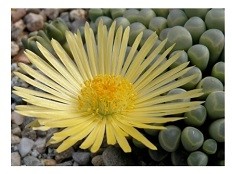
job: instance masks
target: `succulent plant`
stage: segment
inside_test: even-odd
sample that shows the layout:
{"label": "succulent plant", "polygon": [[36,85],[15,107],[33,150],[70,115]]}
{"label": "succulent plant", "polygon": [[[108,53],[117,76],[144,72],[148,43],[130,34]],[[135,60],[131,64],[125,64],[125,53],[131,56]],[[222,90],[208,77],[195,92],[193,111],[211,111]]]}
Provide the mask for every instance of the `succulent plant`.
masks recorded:
{"label": "succulent plant", "polygon": [[202,145],[204,141],[204,136],[200,130],[194,127],[188,126],[189,127],[184,128],[181,134],[181,141],[185,149],[186,150],[191,152],[199,149]]}

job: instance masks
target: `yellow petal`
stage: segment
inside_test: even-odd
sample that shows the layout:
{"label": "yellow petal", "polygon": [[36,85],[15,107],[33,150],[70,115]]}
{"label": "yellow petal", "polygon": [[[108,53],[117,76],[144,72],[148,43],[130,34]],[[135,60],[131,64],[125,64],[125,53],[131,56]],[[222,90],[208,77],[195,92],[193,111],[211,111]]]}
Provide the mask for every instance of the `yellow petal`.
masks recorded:
{"label": "yellow petal", "polygon": [[83,79],[80,74],[78,70],[76,65],[75,64],[63,48],[56,40],[52,39],[51,42],[52,45],[57,55],[58,55],[60,59],[66,67],[66,68],[70,73],[73,77],[74,78],[80,83],[79,84],[83,83]]}
{"label": "yellow petal", "polygon": [[97,65],[98,56],[96,44],[94,35],[92,29],[90,28],[88,23],[86,22],[84,29],[84,32],[86,44],[87,51],[89,59],[90,69],[94,77],[95,76],[97,75],[97,69],[96,65]]}
{"label": "yellow petal", "polygon": [[106,124],[106,118],[103,118],[103,120],[100,124],[100,129],[96,137],[95,141],[92,146],[90,150],[92,151],[90,152],[97,152],[99,149],[102,143],[104,137]]}
{"label": "yellow petal", "polygon": [[145,107],[153,105],[162,103],[167,102],[168,102],[178,99],[188,99],[198,97],[202,95],[203,93],[202,94],[202,89],[196,89],[192,90],[182,93],[169,95],[159,96],[153,98],[144,102],[140,103],[135,106],[137,108]]}
{"label": "yellow petal", "polygon": [[92,124],[84,129],[80,132],[72,136],[71,136],[64,141],[62,143],[57,149],[56,151],[59,153],[65,150],[74,145],[77,141],[81,140],[87,136],[93,129],[95,129],[96,126],[98,122],[93,122]]}
{"label": "yellow petal", "polygon": [[175,56],[174,55],[170,61],[170,59],[164,62],[166,63],[162,64],[161,64],[165,58],[172,49],[175,46],[173,45],[167,49],[149,68],[142,74],[141,75],[135,83],[135,85],[134,83],[136,89],[139,90],[146,86],[148,84],[154,79],[158,76],[165,70],[166,70],[169,64],[170,67],[170,64],[179,58],[180,54],[180,52],[178,55],[178,52]]}
{"label": "yellow petal", "polygon": [[68,90],[74,95],[77,95],[77,91],[75,87],[72,85],[61,75],[53,68],[47,63],[38,56],[32,52],[28,50],[25,53],[30,61],[40,70],[43,72],[46,72],[46,75],[54,81],[61,85]]}
{"label": "yellow petal", "polygon": [[125,75],[127,71],[129,66],[134,59],[134,56],[136,52],[142,38],[143,34],[143,32],[141,32],[136,38],[127,57],[126,57],[124,65],[120,74],[123,76],[125,76]]}
{"label": "yellow petal", "polygon": [[123,151],[127,153],[130,152],[131,152],[131,148],[127,140],[128,139],[126,139],[124,134],[125,134],[123,130],[120,130],[122,129],[118,127],[118,126],[112,118],[111,122],[112,120],[112,125],[114,134],[119,145],[122,149]]}
{"label": "yellow petal", "polygon": [[104,63],[105,69],[105,73],[108,74],[110,73],[110,69],[112,53],[113,43],[115,31],[116,23],[116,21],[114,21],[111,26],[109,30],[107,39],[106,52],[106,58]]}
{"label": "yellow petal", "polygon": [[61,102],[67,104],[71,104],[71,101],[64,100],[63,98],[57,97],[53,95],[45,93],[46,92],[42,92],[34,90],[24,88],[20,87],[16,87],[15,85],[14,89],[18,92],[19,96],[23,97],[24,98],[28,98],[30,95],[38,97],[45,98],[51,100],[58,101],[56,102]]}
{"label": "yellow petal", "polygon": [[[63,92],[59,92],[59,90],[57,90],[57,91],[37,81],[33,80],[25,75],[21,73],[17,72],[14,72],[15,75],[19,77],[19,78],[23,80],[29,84],[31,84],[31,85],[44,91],[54,95],[58,97],[60,96],[61,97],[64,99],[68,100],[72,100],[73,99],[69,96],[74,96],[71,93],[67,92],[68,95],[64,94],[66,92],[61,91]],[[66,89],[65,91],[67,91]],[[46,84],[46,81],[45,82]]]}
{"label": "yellow petal", "polygon": [[74,58],[74,60],[82,77],[84,80],[88,80],[92,78],[91,70],[90,69],[87,56],[82,42],[80,34],[75,35],[69,31],[67,31],[66,34],[67,43],[68,43],[70,50]]}
{"label": "yellow petal", "polygon": [[[105,131],[105,121],[104,121],[105,119],[101,120],[97,123],[97,125],[88,136],[80,146],[80,148],[85,149],[86,149],[93,145],[94,146],[93,149],[90,150],[94,150],[91,152],[95,152],[95,150],[99,150],[96,148],[99,148],[98,145],[100,146],[103,138],[103,136],[98,137],[100,131],[101,134],[101,131]],[[94,140],[98,139],[99,137],[99,139],[97,142]],[[95,144],[96,143],[98,144]]]}
{"label": "yellow petal", "polygon": [[139,103],[147,100],[154,97],[162,94],[173,89],[181,86],[191,81],[197,77],[198,77],[198,74],[194,74],[192,75],[178,80],[161,87],[155,90],[151,93],[141,96],[137,101],[136,99],[136,103]]}
{"label": "yellow petal", "polygon": [[75,105],[74,106],[75,102],[74,104],[71,105],[65,104],[42,98],[31,95],[27,95],[27,94],[16,91],[14,91],[12,92],[16,94],[16,95],[24,97],[23,100],[27,102],[36,106],[40,106],[42,107],[49,108],[57,110],[76,110]]}
{"label": "yellow petal", "polygon": [[121,43],[122,36],[123,30],[122,26],[121,26],[117,29],[116,33],[115,38],[113,45],[112,54],[111,62],[112,62],[110,66],[111,67],[110,72],[110,74],[115,75],[116,68],[118,61],[120,51]]}
{"label": "yellow petal", "polygon": [[131,28],[127,27],[124,32],[123,35],[121,46],[119,53],[119,56],[117,62],[116,66],[117,64],[115,75],[119,75],[122,69],[122,66],[124,62],[125,58],[126,51],[129,38],[129,35],[130,29]]}
{"label": "yellow petal", "polygon": [[191,102],[181,102],[169,103],[159,104],[152,106],[140,108],[136,108],[133,110],[134,112],[139,111],[139,112],[146,111],[146,112],[149,111],[155,112],[154,111],[160,112],[164,112],[169,110],[182,109],[186,108],[191,107],[197,106],[203,103],[204,102],[197,101],[193,101]]}
{"label": "yellow petal", "polygon": [[115,134],[114,136],[114,134],[112,125],[109,119],[107,117],[106,130],[106,134],[107,144],[112,145],[116,144]]}
{"label": "yellow petal", "polygon": [[141,83],[139,87],[136,89],[139,93],[146,94],[164,85],[169,83],[178,78],[184,74],[188,71],[190,70],[190,68],[186,68],[189,63],[190,62],[185,62],[187,63],[184,63],[162,74],[156,78],[154,79],[150,79],[151,81],[145,86],[144,87],[144,83]]}
{"label": "yellow petal", "polygon": [[98,26],[98,36],[97,34],[98,40],[97,38],[98,42],[98,49],[99,59],[98,64],[99,70],[99,74],[103,74],[105,73],[105,69],[104,62],[106,58],[105,55],[105,50],[106,46],[107,38],[108,31],[106,31],[106,27],[104,30],[103,22],[101,19]]}
{"label": "yellow petal", "polygon": [[[154,69],[162,62],[169,52],[169,49],[170,51],[172,47],[165,51],[160,57],[160,58],[157,59],[155,63],[156,63],[154,67],[154,65],[149,68],[148,67],[154,59],[155,58],[156,58],[165,45],[167,41],[167,39],[166,39],[162,41],[155,50],[153,50],[151,54],[144,60],[139,68],[140,70],[135,72],[134,76],[133,74],[133,79],[130,81],[135,82],[135,86],[137,85],[135,80],[137,79],[139,80],[140,78],[137,78],[143,74],[145,69],[147,68],[147,70],[145,70],[150,72]],[[142,78],[144,77],[140,77]]]}
{"label": "yellow petal", "polygon": [[86,122],[94,118],[95,117],[91,115],[87,116],[78,117],[78,113],[76,118],[69,118],[61,120],[57,120],[55,119],[50,121],[48,120],[49,122],[46,123],[45,126],[54,127],[54,128],[57,127],[61,127],[59,128],[63,127],[74,126],[84,122]]}
{"label": "yellow petal", "polygon": [[142,143],[149,148],[153,150],[157,150],[156,146],[155,146],[141,134],[141,133],[131,126],[127,126],[124,124],[118,121],[116,123],[118,124],[120,128],[121,128],[130,135],[134,138]]}
{"label": "yellow petal", "polygon": [[72,76],[67,70],[65,66],[55,57],[44,47],[38,42],[37,41],[37,45],[39,49],[44,56],[58,72],[68,81],[70,85],[72,85],[75,89],[79,91],[80,89],[80,85],[79,81],[78,81],[74,78]]}
{"label": "yellow petal", "polygon": [[153,33],[146,41],[135,57],[133,61],[129,67],[128,70],[125,75],[126,78],[133,82],[133,77],[136,72],[137,70],[138,72],[138,68],[149,52],[153,46],[155,42],[158,38],[159,37],[155,34],[157,33]]}

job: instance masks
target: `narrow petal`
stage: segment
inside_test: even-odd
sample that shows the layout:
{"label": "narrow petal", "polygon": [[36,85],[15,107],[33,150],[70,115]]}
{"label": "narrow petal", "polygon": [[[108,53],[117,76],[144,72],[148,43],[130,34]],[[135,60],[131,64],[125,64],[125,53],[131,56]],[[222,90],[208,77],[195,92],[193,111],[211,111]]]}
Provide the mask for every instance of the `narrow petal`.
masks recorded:
{"label": "narrow petal", "polygon": [[116,141],[113,128],[110,120],[107,118],[106,127],[106,134],[107,144],[112,145],[116,144]]}
{"label": "narrow petal", "polygon": [[103,26],[103,22],[101,19],[98,26],[98,36],[97,34],[98,40],[97,38],[98,42],[98,49],[99,59],[98,64],[99,70],[99,74],[104,74],[105,72],[104,62],[106,58],[105,56],[105,52],[107,37],[108,31],[104,31],[106,30],[103,28],[107,26]]}
{"label": "narrow petal", "polygon": [[84,29],[85,40],[86,42],[87,51],[89,59],[90,68],[93,76],[96,76],[97,74],[97,66],[96,66],[97,64],[98,56],[96,44],[94,35],[92,29],[90,28],[88,23],[86,23]]}
{"label": "narrow petal", "polygon": [[80,34],[75,35],[70,32],[69,33],[67,30],[66,35],[67,42],[70,48],[72,54],[74,58],[74,60],[83,79],[86,80],[92,79],[92,76],[88,61],[87,55],[84,48]]}
{"label": "narrow petal", "polygon": [[52,45],[56,53],[59,57],[62,62],[65,66],[68,71],[69,71],[73,78],[75,78],[78,83],[81,84],[83,83],[83,79],[80,74],[80,73],[77,68],[77,67],[73,61],[66,52],[60,44],[56,40],[52,39],[51,42]]}
{"label": "narrow petal", "polygon": [[[165,45],[167,41],[167,39],[166,39],[164,40],[159,44],[157,48],[155,48],[149,56],[144,60],[139,68],[140,70],[135,72],[135,74],[133,76],[132,82],[135,82],[137,78],[139,81],[138,77],[142,75],[147,67],[149,66],[154,59],[155,58],[156,58]],[[157,61],[161,63],[161,60],[165,60],[163,59],[167,56],[168,52],[169,51],[167,51],[162,54],[160,59],[158,60]],[[146,70],[152,69],[156,68],[155,67],[151,67]]]}
{"label": "narrow petal", "polygon": [[38,42],[37,41],[37,45],[39,49],[44,56],[58,72],[68,81],[70,85],[71,85],[79,91],[80,89],[80,85],[79,81],[76,81],[76,79],[72,77],[72,76],[67,70],[63,64],[59,61],[58,61],[57,57],[55,57],[44,47]]}
{"label": "narrow petal", "polygon": [[103,120],[100,125],[100,129],[92,146],[90,150],[92,151],[90,152],[97,152],[99,149],[102,143],[104,137],[106,124],[106,118],[103,118]]}
{"label": "narrow petal", "polygon": [[136,107],[137,108],[145,107],[153,105],[162,103],[167,102],[168,102],[179,99],[188,99],[198,97],[202,95],[203,93],[202,94],[202,89],[196,89],[192,90],[182,93],[169,95],[159,96],[153,98],[144,102],[137,104]]}
{"label": "narrow petal", "polygon": [[140,111],[140,112],[144,111],[149,112],[147,111],[151,112],[149,111],[163,112],[161,111],[165,112],[169,110],[181,109],[181,108],[183,109],[187,107],[193,107],[201,104],[204,102],[195,101],[191,101],[193,102],[181,102],[169,103],[159,104],[152,106],[140,108],[136,108],[132,111]]}
{"label": "narrow petal", "polygon": [[119,126],[121,128],[130,135],[134,138],[142,143],[149,148],[153,150],[157,150],[156,146],[155,146],[138,131],[134,128],[132,126],[128,126],[118,121],[117,122],[117,123]]}
{"label": "narrow petal", "polygon": [[68,90],[74,95],[78,94],[77,93],[77,91],[75,87],[73,86],[61,75],[53,68],[47,63],[38,56],[32,52],[28,50],[25,53],[30,61],[40,70],[43,72],[46,72],[46,75],[54,81],[55,81],[64,87]]}
{"label": "narrow petal", "polygon": [[23,100],[29,103],[34,105],[43,107],[48,108],[60,110],[76,110],[76,108],[74,104],[71,105],[58,102],[49,100],[50,99],[46,99],[38,97],[31,95],[30,95],[16,91],[14,91],[12,92],[19,96],[23,97]]}
{"label": "narrow petal", "polygon": [[163,126],[152,125],[143,123],[143,121],[141,118],[140,120],[138,119],[136,120],[132,118],[124,117],[120,116],[122,117],[117,117],[116,119],[122,123],[128,126],[136,127],[139,128],[154,129],[161,130],[166,128]]}
{"label": "narrow petal", "polygon": [[126,73],[130,65],[134,58],[134,56],[136,52],[138,47],[143,35],[143,32],[141,32],[136,38],[127,57],[122,69],[121,73],[119,73],[123,76],[125,76]]}
{"label": "narrow petal", "polygon": [[114,21],[111,26],[109,30],[109,31],[107,39],[106,55],[106,58],[104,63],[105,69],[105,73],[108,74],[110,73],[110,67],[111,63],[112,51],[114,38],[116,23],[116,21]]}
{"label": "narrow petal", "polygon": [[171,58],[166,61],[164,62],[166,63],[161,64],[164,59],[174,46],[171,46],[165,51],[149,69],[143,74],[141,76],[138,80],[134,85],[135,85],[135,89],[139,90],[138,91],[147,85],[154,79],[160,75],[162,73],[173,63],[179,58],[180,54],[181,53],[178,53]]}
{"label": "narrow petal", "polygon": [[137,101],[136,99],[136,103],[138,103],[142,102],[159,95],[169,91],[173,89],[177,88],[191,81],[197,77],[198,77],[198,74],[194,74],[192,75],[178,80],[161,87],[155,90],[151,93],[141,96]]}
{"label": "narrow petal", "polygon": [[119,75],[122,69],[122,66],[124,62],[126,51],[129,38],[129,35],[130,29],[131,28],[127,27],[124,32],[123,35],[122,41],[120,49],[119,54],[117,61],[115,75]]}
{"label": "narrow petal", "polygon": [[[176,114],[184,113],[195,109],[198,107],[198,102],[197,104],[192,106],[186,107],[182,107],[175,109],[169,109],[156,111],[143,109],[139,110],[135,110],[131,113],[127,115],[132,117],[136,115],[133,114],[138,114],[135,116],[139,115],[137,116],[148,116],[157,117],[168,116]],[[199,104],[201,104],[200,102]]]}
{"label": "narrow petal", "polygon": [[54,118],[59,119],[72,118],[76,117],[81,114],[84,115],[89,115],[89,113],[83,112],[83,113],[75,111],[67,110],[55,110],[48,108],[31,105],[19,105],[17,106],[16,107],[16,112],[18,112],[23,115],[30,117],[45,118],[50,119]]}
{"label": "narrow petal", "polygon": [[180,77],[189,71],[192,67],[189,67],[184,69],[179,72],[174,72],[171,70],[169,70],[173,72],[172,76],[169,72],[169,71],[163,74],[152,81],[144,87],[139,91],[138,90],[139,95],[138,98],[144,97],[148,94],[152,93],[155,90],[165,86],[166,85],[172,83],[178,78]]}
{"label": "narrow petal", "polygon": [[40,126],[38,127],[33,127],[32,129],[34,130],[47,131],[52,128],[45,126]]}
{"label": "narrow petal", "polygon": [[[73,94],[63,87],[58,84],[54,81],[49,78],[48,78],[41,74],[37,71],[33,69],[27,65],[26,64],[18,63],[19,67],[23,69],[26,73],[38,80],[39,81],[29,80],[30,78],[24,75],[21,75],[21,73],[17,72],[14,72],[16,76],[20,75],[19,77],[20,78],[33,86],[34,86],[44,91],[54,95],[58,97],[62,97],[64,99],[68,100],[72,99],[73,95]],[[37,82],[40,81],[41,83]],[[48,88],[49,87],[51,88]],[[52,90],[53,89],[55,90]]]}
{"label": "narrow petal", "polygon": [[84,122],[86,122],[94,118],[95,117],[91,115],[87,116],[82,116],[81,118],[81,116],[77,114],[77,117],[75,118],[70,118],[59,120],[54,119],[48,120],[45,124],[45,126],[57,128],[56,127],[62,128],[60,127],[65,127],[74,126],[80,124]]}
{"label": "narrow petal", "polygon": [[76,134],[72,136],[71,136],[62,142],[62,144],[58,147],[56,151],[59,153],[65,150],[74,145],[77,141],[81,140],[87,136],[91,131],[95,129],[95,128],[98,123],[99,122],[94,121],[96,122],[94,122],[89,126],[82,130]]}
{"label": "narrow petal", "polygon": [[113,131],[117,141],[119,145],[122,149],[123,151],[127,153],[127,152],[131,152],[131,148],[127,140],[128,139],[126,139],[124,134],[125,134],[123,130],[120,130],[122,129],[118,127],[117,123],[114,122],[116,121],[112,119],[111,122],[112,120]]}
{"label": "narrow petal", "polygon": [[[94,145],[93,150],[95,151],[99,144],[100,146],[103,138],[104,137],[98,137],[96,136],[100,134],[98,133],[101,133],[101,131],[104,131],[105,127],[105,121],[104,121],[105,119],[101,120],[99,120],[96,126],[84,141],[80,146],[81,147],[79,148],[86,149],[90,147],[93,145]],[[96,144],[96,139],[97,139],[99,138],[99,140],[96,145],[95,142]]]}
{"label": "narrow petal", "polygon": [[115,39],[113,45],[112,54],[111,63],[112,61],[110,68],[111,66],[110,73],[110,74],[115,75],[116,75],[115,73],[117,64],[119,60],[118,60],[120,52],[121,42],[123,31],[123,29],[121,25],[117,30],[116,32]]}
{"label": "narrow petal", "polygon": [[[43,98],[56,101],[59,102],[61,102],[65,104],[70,104],[73,102],[65,100],[59,97],[57,97],[53,95],[38,91],[33,90],[20,87],[16,87],[15,85],[14,89],[19,93],[20,93],[19,97],[20,96],[24,98],[28,98],[30,95]],[[14,91],[13,92],[14,94]]]}
{"label": "narrow petal", "polygon": [[155,42],[158,38],[157,34],[155,33],[153,33],[146,41],[135,57],[133,61],[129,67],[127,73],[126,72],[125,77],[131,81],[133,79],[133,75],[134,75],[137,70],[138,72],[138,68],[149,52],[153,46]]}
{"label": "narrow petal", "polygon": [[65,137],[63,136],[69,137],[67,136],[72,136],[80,132],[86,128],[87,127],[92,126],[93,122],[94,124],[95,119],[91,119],[91,120],[84,122],[81,123],[73,126],[70,126],[66,128],[61,131],[56,133],[53,135],[53,139],[55,139],[59,137]]}
{"label": "narrow petal", "polygon": [[164,123],[176,121],[183,119],[185,118],[183,117],[156,117],[148,116],[150,117],[146,116],[135,116],[137,117],[129,118],[128,117],[128,121],[130,118],[130,120],[143,123]]}

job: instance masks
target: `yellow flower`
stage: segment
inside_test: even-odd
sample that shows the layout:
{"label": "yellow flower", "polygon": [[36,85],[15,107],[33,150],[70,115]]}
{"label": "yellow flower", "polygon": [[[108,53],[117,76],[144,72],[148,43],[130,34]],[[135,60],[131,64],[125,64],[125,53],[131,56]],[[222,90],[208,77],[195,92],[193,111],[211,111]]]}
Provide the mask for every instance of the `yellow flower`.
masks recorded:
{"label": "yellow flower", "polygon": [[107,144],[112,145],[118,143],[124,152],[130,152],[131,148],[126,138],[132,137],[151,149],[156,150],[157,148],[141,133],[135,128],[151,129],[155,129],[159,130],[164,129],[163,123],[170,122],[182,119],[184,117],[177,117],[173,114],[183,113],[192,110],[202,103],[198,101],[186,102],[170,102],[179,99],[193,98],[201,95],[201,89],[196,89],[179,94],[164,95],[169,91],[185,84],[197,77],[197,73],[186,78],[178,78],[189,71],[188,63],[184,63],[173,69],[167,71],[168,67],[178,59],[180,54],[175,55],[166,61],[165,58],[174,46],[169,47],[154,63],[151,63],[164,47],[167,40],[162,41],[156,49],[152,50],[157,38],[155,33],[150,36],[139,50],[138,49],[143,33],[139,34],[130,50],[128,55],[126,55],[127,45],[129,37],[130,28],[128,27],[123,31],[121,26],[116,30],[114,21],[108,32],[108,30],[101,20],[98,26],[98,30],[96,38],[88,23],[86,23],[84,31],[86,46],[82,43],[81,35],[79,31],[75,34],[66,31],[66,38],[73,57],[71,58],[57,41],[53,39],[51,43],[57,55],[53,56],[48,50],[39,43],[37,45],[39,49],[47,60],[45,61],[29,50],[25,52],[30,62],[39,70],[36,70],[25,64],[19,63],[20,68],[25,71],[26,75],[19,72],[15,72],[16,76],[40,90],[33,90],[20,87],[15,87],[13,92],[17,95],[22,97],[29,105],[20,105],[16,107],[17,112],[25,116],[34,117],[37,119],[37,124],[33,123],[33,128],[37,130],[47,130],[51,128],[62,128],[59,132],[54,133],[48,143],[51,144],[62,142],[56,152],[61,152],[67,149],[82,139],[83,141],[79,148],[88,149],[95,153],[100,147],[104,138],[107,140]]}

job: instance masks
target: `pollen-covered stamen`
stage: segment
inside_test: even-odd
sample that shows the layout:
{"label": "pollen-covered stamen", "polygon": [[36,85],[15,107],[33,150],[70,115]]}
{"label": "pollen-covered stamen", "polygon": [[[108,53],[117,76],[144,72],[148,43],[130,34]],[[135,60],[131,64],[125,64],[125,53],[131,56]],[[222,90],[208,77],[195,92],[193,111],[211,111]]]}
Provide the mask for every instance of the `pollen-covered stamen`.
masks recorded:
{"label": "pollen-covered stamen", "polygon": [[120,76],[104,75],[98,75],[92,80],[86,81],[84,86],[81,90],[80,94],[78,97],[78,108],[83,111],[87,111],[92,113],[96,115],[102,115],[102,116],[118,114],[127,111],[131,110],[134,106],[134,102],[136,97],[136,93],[134,89],[132,84],[127,80],[124,78]]}

